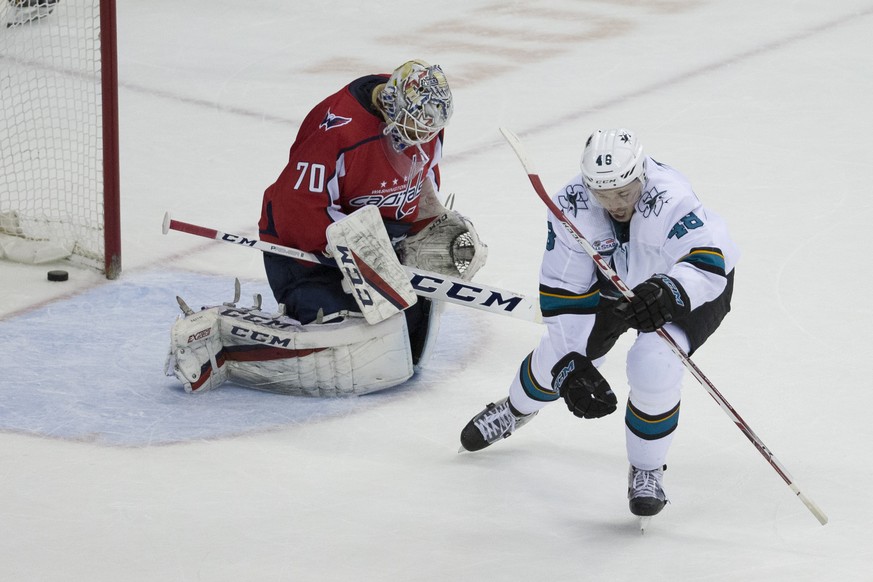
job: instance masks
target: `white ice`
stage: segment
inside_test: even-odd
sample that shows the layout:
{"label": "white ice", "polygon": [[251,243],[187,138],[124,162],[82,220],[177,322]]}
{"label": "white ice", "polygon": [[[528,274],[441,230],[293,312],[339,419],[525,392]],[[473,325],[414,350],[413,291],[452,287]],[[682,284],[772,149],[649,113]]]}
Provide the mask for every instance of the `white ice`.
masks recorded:
{"label": "white ice", "polygon": [[[712,1],[697,0],[508,2],[485,0],[339,2],[125,0],[118,5],[123,253],[123,275],[115,282],[72,267],[68,283],[46,282],[47,268],[0,263],[0,580],[58,581],[320,580],[873,581],[871,486],[871,289],[869,227],[873,140],[873,4],[870,0]],[[256,292],[271,306],[258,253],[178,233],[160,234],[163,215],[254,236],[263,191],[281,171],[299,122],[314,104],[358,75],[387,71],[411,57],[442,64],[454,89],[456,112],[447,134],[443,190],[457,194],[456,208],[472,218],[491,251],[479,280],[533,295],[545,236],[543,208],[498,127],[517,131],[550,190],[575,174],[584,138],[596,127],[624,125],[636,129],[652,156],[685,172],[705,202],[726,217],[742,249],[732,313],[694,360],[831,521],[822,527],[695,379],[686,374],[681,420],[664,479],[671,502],[641,536],[627,506],[622,414],[580,422],[556,402],[514,437],[478,454],[457,454],[460,428],[485,404],[503,396],[518,364],[539,340],[540,326],[449,305],[433,364],[406,386],[355,400],[321,400],[274,396],[228,386],[200,396],[188,395],[161,370],[177,294],[196,307],[230,300],[235,276],[243,281],[244,303]],[[619,395],[625,395],[624,337],[602,369]]]}

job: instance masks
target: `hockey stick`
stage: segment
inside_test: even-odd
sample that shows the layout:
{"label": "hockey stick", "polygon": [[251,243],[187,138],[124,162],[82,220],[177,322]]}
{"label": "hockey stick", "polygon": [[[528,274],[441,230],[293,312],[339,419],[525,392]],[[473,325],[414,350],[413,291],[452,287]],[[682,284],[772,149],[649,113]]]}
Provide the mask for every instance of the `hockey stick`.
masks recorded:
{"label": "hockey stick", "polygon": [[[662,328],[656,331],[686,367],[769,463],[790,488],[823,526],[829,519],[816,504],[802,493],[785,468],[684,351],[669,334]],[[578,242],[595,263],[602,274],[609,279],[620,292],[628,299],[634,298],[634,294],[576,227],[565,216],[561,210],[552,200],[542,183],[539,175],[535,173],[519,139],[514,133],[505,128],[499,128],[502,134],[517,155],[537,194],[573,239]]]}
{"label": "hockey stick", "polygon": [[[541,322],[538,302],[518,293],[486,285],[465,281],[461,279],[433,272],[405,267],[416,295],[474,308],[485,311],[537,323]],[[279,255],[307,262],[337,267],[336,262],[332,258],[247,237],[173,219],[166,212],[163,223],[163,235],[173,230]]]}

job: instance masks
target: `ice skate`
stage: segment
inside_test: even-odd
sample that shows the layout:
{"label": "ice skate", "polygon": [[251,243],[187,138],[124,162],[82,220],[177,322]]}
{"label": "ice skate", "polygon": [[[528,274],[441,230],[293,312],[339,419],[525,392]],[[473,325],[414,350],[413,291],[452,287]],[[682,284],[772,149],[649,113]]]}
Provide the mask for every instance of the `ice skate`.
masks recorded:
{"label": "ice skate", "polygon": [[630,465],[628,477],[628,495],[630,511],[640,518],[640,530],[644,533],[651,517],[658,514],[666,504],[668,500],[662,486],[663,473],[666,467],[650,470],[642,470]]}
{"label": "ice skate", "polygon": [[531,420],[538,412],[525,415],[520,413],[513,408],[507,397],[495,403],[488,404],[485,409],[472,418],[462,431],[460,439],[462,447],[459,451],[477,451],[485,448],[497,441],[506,438],[519,428]]}

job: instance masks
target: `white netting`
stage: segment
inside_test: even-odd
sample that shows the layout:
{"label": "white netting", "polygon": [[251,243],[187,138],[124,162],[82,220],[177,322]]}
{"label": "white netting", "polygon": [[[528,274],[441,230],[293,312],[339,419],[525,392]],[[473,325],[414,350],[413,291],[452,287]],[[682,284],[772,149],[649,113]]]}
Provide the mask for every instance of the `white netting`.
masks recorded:
{"label": "white netting", "polygon": [[[52,249],[49,256],[65,251],[71,260],[102,268],[105,255],[102,140],[100,30],[100,1],[94,0],[0,0],[0,245],[25,241],[30,247],[44,243]],[[7,252],[10,259],[26,260]]]}

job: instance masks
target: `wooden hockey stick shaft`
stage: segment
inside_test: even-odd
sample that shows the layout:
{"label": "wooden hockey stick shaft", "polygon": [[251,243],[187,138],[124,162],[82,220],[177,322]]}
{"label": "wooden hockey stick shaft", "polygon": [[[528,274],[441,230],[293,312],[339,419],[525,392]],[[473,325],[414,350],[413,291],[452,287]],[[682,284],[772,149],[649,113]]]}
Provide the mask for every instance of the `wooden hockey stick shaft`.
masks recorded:
{"label": "wooden hockey stick shaft", "polygon": [[[665,329],[661,328],[655,331],[668,345],[685,366],[741,431],[752,443],[779,475],[822,525],[827,524],[828,518],[816,504],[800,491],[788,471],[697,366],[669,334]],[[628,299],[635,297],[632,291],[594,248],[574,224],[567,219],[559,207],[554,203],[543,185],[539,175],[534,171],[531,163],[518,137],[507,128],[499,128],[502,134],[517,155],[537,194],[568,233],[585,251],[593,260],[602,274],[611,281],[618,290]]]}
{"label": "wooden hockey stick shaft", "polygon": [[[467,281],[438,273],[405,267],[416,295],[469,307],[488,312],[537,323],[541,322],[538,302],[528,297],[511,291]],[[166,212],[163,223],[163,234],[172,230],[292,258],[301,261],[337,267],[336,263],[332,258],[227,232],[174,219]]]}

